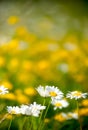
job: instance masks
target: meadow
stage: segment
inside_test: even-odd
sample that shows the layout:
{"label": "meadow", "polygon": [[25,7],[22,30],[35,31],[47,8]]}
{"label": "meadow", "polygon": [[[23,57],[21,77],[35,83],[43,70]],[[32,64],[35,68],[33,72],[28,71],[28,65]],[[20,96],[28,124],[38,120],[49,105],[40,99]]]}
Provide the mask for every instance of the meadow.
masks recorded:
{"label": "meadow", "polygon": [[82,1],[75,4],[75,2],[66,2],[50,1],[45,1],[41,0],[37,1],[23,1],[4,1],[4,0],[0,2],[0,67],[0,125],[0,130],[65,130],[88,130],[88,29],[88,20],[86,4],[85,5]]}

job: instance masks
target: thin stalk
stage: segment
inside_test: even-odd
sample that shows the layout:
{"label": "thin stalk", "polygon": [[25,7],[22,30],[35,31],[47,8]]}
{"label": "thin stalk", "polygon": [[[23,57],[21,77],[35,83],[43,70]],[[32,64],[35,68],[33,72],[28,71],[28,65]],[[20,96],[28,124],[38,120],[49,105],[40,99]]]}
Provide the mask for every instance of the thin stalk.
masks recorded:
{"label": "thin stalk", "polygon": [[27,117],[25,116],[22,128],[22,130],[27,129],[25,127],[27,126],[25,125],[27,121]]}
{"label": "thin stalk", "polygon": [[13,115],[11,121],[10,119],[10,123],[8,129],[9,130],[10,130],[11,125],[13,117]]}
{"label": "thin stalk", "polygon": [[[43,109],[42,111],[39,118],[39,125],[37,129],[37,130],[41,130],[40,129],[42,123],[41,119],[43,114]],[[46,97],[44,97],[43,106],[44,106],[46,101]]]}
{"label": "thin stalk", "polygon": [[79,103],[77,99],[77,107],[78,119],[80,126],[80,130],[82,130],[81,119],[80,118],[79,107]]}
{"label": "thin stalk", "polygon": [[33,130],[33,117],[31,116],[30,126],[30,130]]}
{"label": "thin stalk", "polygon": [[[40,123],[42,117],[43,111],[42,111],[40,115],[39,122]],[[44,98],[43,105],[44,107],[46,99],[46,98]]]}
{"label": "thin stalk", "polygon": [[[43,120],[45,120],[46,116],[50,106],[51,102],[52,101],[50,101],[45,112]],[[42,130],[45,124],[45,122],[43,122],[41,129]]]}

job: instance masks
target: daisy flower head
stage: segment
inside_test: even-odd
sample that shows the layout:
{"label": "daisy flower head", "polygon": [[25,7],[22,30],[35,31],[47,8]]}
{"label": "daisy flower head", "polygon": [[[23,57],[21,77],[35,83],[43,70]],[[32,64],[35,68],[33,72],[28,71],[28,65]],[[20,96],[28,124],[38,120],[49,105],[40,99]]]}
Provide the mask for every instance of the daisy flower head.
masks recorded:
{"label": "daisy flower head", "polygon": [[69,112],[67,113],[68,119],[78,119],[78,113],[76,112]]}
{"label": "daisy flower head", "polygon": [[27,107],[28,108],[30,107],[27,105],[21,105],[20,109],[20,113],[24,115],[26,114]]}
{"label": "daisy flower head", "polygon": [[37,117],[39,116],[41,110],[43,110],[47,107],[45,106],[40,105],[42,104],[37,104],[35,101],[32,105],[31,103],[27,108],[26,106],[25,113],[27,115],[31,115]]}
{"label": "daisy flower head", "polygon": [[20,108],[17,106],[7,106],[7,110],[9,114],[20,114]]}
{"label": "daisy flower head", "polygon": [[58,99],[64,98],[63,97],[63,93],[57,88],[59,87],[51,86],[46,86],[46,88],[48,92],[50,97],[58,97]]}
{"label": "daisy flower head", "polygon": [[54,110],[56,110],[58,108],[63,109],[61,108],[66,108],[69,104],[65,99],[61,99],[61,100],[54,98],[52,98],[51,104],[54,105]]}
{"label": "daisy flower head", "polygon": [[40,85],[37,89],[36,87],[37,92],[41,95],[39,96],[45,97],[49,97],[49,94],[46,88],[46,87]]}
{"label": "daisy flower head", "polygon": [[66,113],[62,112],[60,113],[55,115],[54,119],[61,122],[66,121],[68,118]]}
{"label": "daisy flower head", "polygon": [[71,91],[73,92],[68,92],[66,96],[68,98],[73,99],[77,99],[75,100],[82,98],[86,98],[88,94],[88,93],[83,93],[80,91]]}
{"label": "daisy flower head", "polygon": [[2,84],[0,87],[0,95],[3,95],[9,92],[7,87],[6,89]]}

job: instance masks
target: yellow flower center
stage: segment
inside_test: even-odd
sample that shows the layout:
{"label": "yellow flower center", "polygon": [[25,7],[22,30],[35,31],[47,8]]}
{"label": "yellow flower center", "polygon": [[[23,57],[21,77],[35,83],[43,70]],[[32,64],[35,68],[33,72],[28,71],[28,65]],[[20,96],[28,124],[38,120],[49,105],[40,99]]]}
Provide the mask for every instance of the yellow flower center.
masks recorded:
{"label": "yellow flower center", "polygon": [[80,92],[77,92],[73,93],[73,96],[81,96],[83,94]]}
{"label": "yellow flower center", "polygon": [[56,103],[55,106],[58,107],[62,106],[62,104],[60,103]]}
{"label": "yellow flower center", "polygon": [[17,113],[13,110],[12,109],[11,114],[15,114]]}
{"label": "yellow flower center", "polygon": [[54,92],[50,92],[50,94],[49,92],[50,96],[53,96],[54,97],[58,95]]}

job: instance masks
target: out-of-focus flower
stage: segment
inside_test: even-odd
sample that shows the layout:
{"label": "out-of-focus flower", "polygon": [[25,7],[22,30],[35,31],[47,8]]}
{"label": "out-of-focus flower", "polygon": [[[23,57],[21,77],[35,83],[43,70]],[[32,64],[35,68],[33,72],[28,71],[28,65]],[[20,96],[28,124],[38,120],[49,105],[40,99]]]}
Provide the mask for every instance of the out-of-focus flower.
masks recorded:
{"label": "out-of-focus flower", "polygon": [[0,87],[0,95],[3,95],[9,92],[7,87],[6,89],[2,84]]}
{"label": "out-of-focus flower", "polygon": [[64,45],[65,49],[66,49],[70,51],[74,50],[78,47],[74,44],[72,43],[65,43]]}
{"label": "out-of-focus flower", "polygon": [[66,73],[68,72],[69,68],[68,64],[64,63],[58,65],[58,69],[63,72]]}
{"label": "out-of-focus flower", "polygon": [[68,118],[66,113],[62,112],[62,113],[58,114],[57,113],[54,117],[55,120],[62,122],[67,120]]}
{"label": "out-of-focus flower", "polygon": [[16,101],[18,101],[20,103],[29,103],[30,101],[30,99],[25,95],[21,93],[21,94],[16,95],[17,99],[16,97]]}
{"label": "out-of-focus flower", "polygon": [[28,35],[28,31],[26,27],[22,26],[21,26],[17,28],[16,31],[17,36],[21,37],[25,37],[26,35],[27,33]]}
{"label": "out-of-focus flower", "polygon": [[30,61],[23,61],[22,65],[22,69],[24,69],[26,71],[30,71],[32,68],[32,62]]}
{"label": "out-of-focus flower", "polygon": [[69,112],[67,113],[68,119],[78,119],[78,113],[76,112]]}
{"label": "out-of-focus flower", "polygon": [[64,99],[60,100],[55,98],[52,98],[51,104],[54,105],[54,109],[55,111],[58,107],[59,108],[61,109],[66,107],[70,104]]}
{"label": "out-of-focus flower", "polygon": [[87,107],[88,107],[88,99],[84,99],[83,101],[82,99],[81,105]]}
{"label": "out-of-focus flower", "polygon": [[39,62],[38,63],[37,65],[39,70],[44,70],[48,68],[49,66],[49,65],[48,61],[43,60]]}
{"label": "out-of-focus flower", "polygon": [[88,108],[83,108],[79,109],[79,112],[80,116],[88,116]]}
{"label": "out-of-focus flower", "polygon": [[9,63],[8,68],[8,69],[12,71],[16,71],[19,65],[19,60],[16,58],[12,58]]}
{"label": "out-of-focus flower", "polygon": [[13,86],[10,81],[6,80],[5,80],[3,81],[2,82],[2,83],[6,88],[11,89],[13,88]]}
{"label": "out-of-focus flower", "polygon": [[78,99],[82,98],[86,98],[88,94],[87,93],[83,93],[80,91],[75,91],[67,93],[66,97],[72,99],[73,99],[73,98],[77,100]]}
{"label": "out-of-focus flower", "polygon": [[17,106],[13,106],[13,107],[11,106],[7,106],[7,109],[8,113],[13,114],[20,114],[20,108]]}
{"label": "out-of-focus flower", "polygon": [[16,100],[16,96],[12,93],[9,93],[5,95],[2,95],[2,98],[10,100]]}
{"label": "out-of-focus flower", "polygon": [[0,67],[3,67],[5,64],[5,58],[1,56],[0,57]]}
{"label": "out-of-focus flower", "polygon": [[47,47],[49,51],[55,51],[59,49],[59,44],[57,43],[52,43],[52,42],[48,44]]}
{"label": "out-of-focus flower", "polygon": [[20,19],[16,16],[10,16],[7,21],[9,23],[7,24],[12,24],[12,25],[17,23],[19,20]]}
{"label": "out-of-focus flower", "polygon": [[24,93],[29,96],[37,95],[36,94],[36,92],[34,88],[33,87],[29,87],[24,89]]}
{"label": "out-of-focus flower", "polygon": [[18,82],[27,83],[28,83],[30,78],[32,79],[32,77],[28,74],[30,73],[24,72],[22,73],[21,71],[17,76],[17,78]]}

